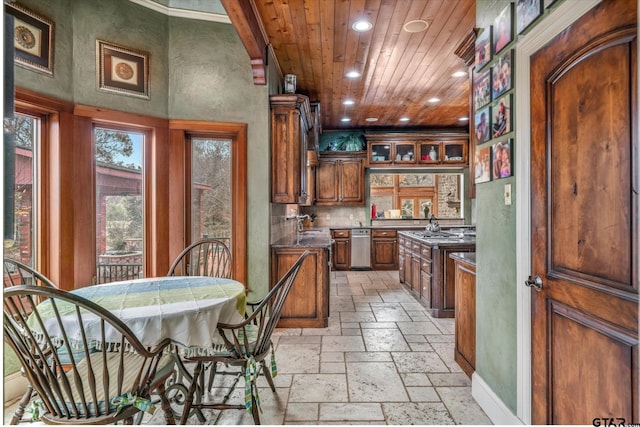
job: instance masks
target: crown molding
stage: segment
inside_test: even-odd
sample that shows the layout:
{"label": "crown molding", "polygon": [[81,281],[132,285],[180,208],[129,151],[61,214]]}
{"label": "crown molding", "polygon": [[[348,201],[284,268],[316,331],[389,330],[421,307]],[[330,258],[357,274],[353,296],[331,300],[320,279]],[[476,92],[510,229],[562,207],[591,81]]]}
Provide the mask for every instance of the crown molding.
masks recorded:
{"label": "crown molding", "polygon": [[199,20],[222,23],[231,24],[231,20],[228,16],[214,13],[189,10],[185,9],[174,8],[162,5],[151,0],[128,0],[131,2],[171,17],[175,17]]}

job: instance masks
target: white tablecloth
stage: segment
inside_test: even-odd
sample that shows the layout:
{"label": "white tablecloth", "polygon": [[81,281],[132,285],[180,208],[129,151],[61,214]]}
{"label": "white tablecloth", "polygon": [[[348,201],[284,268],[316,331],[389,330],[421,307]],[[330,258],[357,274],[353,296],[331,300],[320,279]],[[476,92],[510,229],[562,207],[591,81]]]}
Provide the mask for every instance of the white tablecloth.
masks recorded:
{"label": "white tablecloth", "polygon": [[[246,298],[244,287],[241,283],[228,279],[198,276],[147,278],[86,287],[70,291],[98,304],[113,313],[125,323],[145,346],[153,346],[168,337],[190,355],[206,353],[220,349],[214,345],[221,343],[217,330],[217,322],[236,323],[243,320]],[[46,300],[37,307],[44,318],[49,318],[45,325],[49,333],[55,335],[57,326],[50,303]],[[100,340],[100,324],[96,317],[83,318],[83,323],[89,339]],[[77,322],[71,306],[57,305],[63,316],[65,325],[72,327]],[[108,342],[118,342],[120,335],[116,330],[111,330],[107,332]],[[78,335],[70,338],[80,339],[80,330],[76,327]]]}

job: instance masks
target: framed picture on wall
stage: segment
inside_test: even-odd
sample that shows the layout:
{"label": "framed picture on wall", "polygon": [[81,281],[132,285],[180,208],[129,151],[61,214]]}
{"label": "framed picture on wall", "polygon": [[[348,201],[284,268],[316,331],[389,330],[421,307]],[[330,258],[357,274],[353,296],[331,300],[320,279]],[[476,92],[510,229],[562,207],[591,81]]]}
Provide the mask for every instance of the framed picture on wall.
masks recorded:
{"label": "framed picture on wall", "polygon": [[499,137],[507,133],[511,132],[511,94],[507,94],[497,100],[493,107],[492,133],[492,137],[495,138]]}
{"label": "framed picture on wall", "polygon": [[490,102],[491,98],[491,69],[489,68],[483,72],[478,73],[474,73],[473,84],[474,97],[474,101],[475,111],[479,109]]}
{"label": "framed picture on wall", "polygon": [[494,20],[493,49],[494,56],[504,48],[513,40],[513,4],[509,3]]}
{"label": "framed picture on wall", "polygon": [[149,53],[109,43],[101,40],[96,40],[96,64],[98,84],[99,91],[128,95],[142,98],[149,99]]}
{"label": "framed picture on wall", "polygon": [[542,0],[517,0],[516,13],[517,31],[519,35],[532,24],[536,19],[542,15],[543,9],[543,4]]}
{"label": "framed picture on wall", "polygon": [[475,65],[477,70],[479,70],[491,60],[492,56],[492,51],[491,38],[492,28],[493,27],[489,26],[481,32],[476,40],[475,45]]}
{"label": "framed picture on wall", "polygon": [[504,93],[512,88],[512,79],[513,73],[512,69],[513,59],[513,50],[509,50],[496,60],[492,68],[492,99],[495,100]]}
{"label": "framed picture on wall", "polygon": [[513,139],[507,139],[497,143],[492,146],[492,176],[493,180],[509,177],[513,175],[512,156]]}
{"label": "framed picture on wall", "polygon": [[51,76],[53,76],[53,53],[54,43],[53,39],[54,29],[54,25],[52,21],[31,11],[16,3],[11,3],[5,4],[7,13],[13,16],[14,20],[14,52],[16,65],[29,69]]}
{"label": "framed picture on wall", "polygon": [[492,107],[488,106],[476,111],[474,117],[474,128],[476,144],[481,144],[488,141],[491,137],[491,108]]}
{"label": "framed picture on wall", "polygon": [[475,183],[482,183],[487,182],[491,180],[491,168],[490,164],[491,148],[490,146],[483,147],[485,148],[476,149],[475,154],[474,163],[475,179]]}

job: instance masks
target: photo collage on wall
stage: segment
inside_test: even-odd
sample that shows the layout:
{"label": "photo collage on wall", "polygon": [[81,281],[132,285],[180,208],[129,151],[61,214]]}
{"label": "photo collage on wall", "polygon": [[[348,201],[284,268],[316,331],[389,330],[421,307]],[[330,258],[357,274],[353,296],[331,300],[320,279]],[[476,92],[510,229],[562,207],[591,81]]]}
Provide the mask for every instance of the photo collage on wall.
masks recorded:
{"label": "photo collage on wall", "polygon": [[[473,80],[474,137],[476,147],[492,141],[485,147],[477,147],[475,151],[474,167],[475,183],[481,183],[508,177],[513,175],[513,152],[514,140],[507,135],[514,130],[512,121],[514,100],[511,91],[514,87],[515,50],[508,47],[515,40],[514,3],[509,3],[494,19],[493,24],[482,30],[476,38],[475,51],[475,68]],[[533,23],[539,17],[532,12],[539,5],[541,0],[533,0],[534,6],[531,0],[517,1],[518,11],[518,32]],[[520,10],[526,6],[526,11]]]}

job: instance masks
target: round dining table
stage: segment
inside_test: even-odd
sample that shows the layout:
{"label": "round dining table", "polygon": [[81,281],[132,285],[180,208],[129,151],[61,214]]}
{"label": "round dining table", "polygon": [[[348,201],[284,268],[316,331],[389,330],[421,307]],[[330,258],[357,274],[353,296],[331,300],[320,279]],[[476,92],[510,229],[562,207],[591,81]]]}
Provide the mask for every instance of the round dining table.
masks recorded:
{"label": "round dining table", "polygon": [[[124,322],[145,346],[153,346],[168,338],[179,347],[183,356],[187,356],[219,351],[223,344],[217,331],[217,322],[232,323],[241,322],[244,318],[246,299],[245,287],[242,283],[229,279],[204,276],[172,276],[166,277],[146,278],[109,283],[75,289],[69,292],[94,302],[112,313]],[[88,319],[83,319],[85,330],[89,338],[94,332],[98,338],[100,334],[100,320],[96,317],[95,322]],[[113,336],[107,342],[118,342],[120,335],[116,330],[105,331]],[[71,322],[76,322],[72,312],[64,313],[63,306],[60,313]],[[38,310],[46,317],[47,306],[46,301],[38,306]]]}

